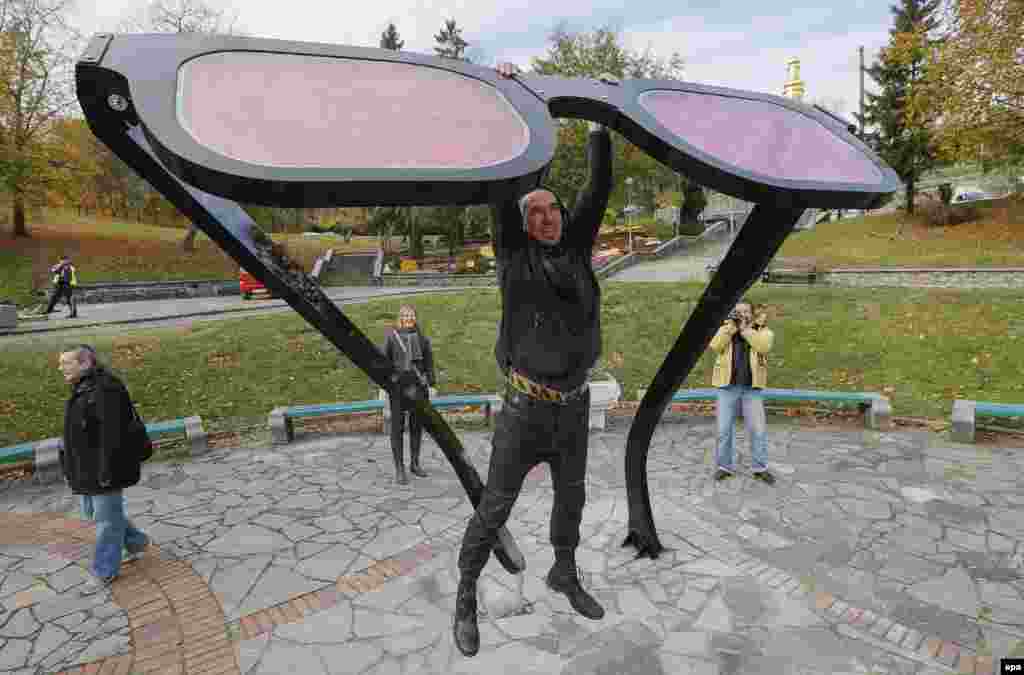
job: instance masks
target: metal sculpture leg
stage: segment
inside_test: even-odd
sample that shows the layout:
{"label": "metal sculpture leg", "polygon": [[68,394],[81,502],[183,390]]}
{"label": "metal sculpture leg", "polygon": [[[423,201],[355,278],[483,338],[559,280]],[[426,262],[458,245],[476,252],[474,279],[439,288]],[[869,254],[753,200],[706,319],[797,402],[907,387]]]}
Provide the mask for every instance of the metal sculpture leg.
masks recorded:
{"label": "metal sculpture leg", "polygon": [[[448,459],[474,507],[479,503],[484,484],[466,455],[461,443],[450,427],[430,403],[419,395],[418,381],[413,378],[406,382],[391,362],[363,332],[300,270],[293,269],[287,259],[274,250],[271,241],[260,232],[246,212],[236,202],[206,193],[183,182],[167,170],[151,148],[141,128],[137,125],[122,129],[92,125],[94,133],[120,157],[174,204],[227,253],[278,297],[286,301],[296,312],[317,329],[360,368],[381,388],[400,391],[410,401],[424,428],[436,441]],[[525,570],[525,559],[508,530],[503,527],[493,550],[500,563],[513,575]]]}
{"label": "metal sculpture leg", "polygon": [[695,365],[730,310],[762,273],[782,243],[795,226],[804,209],[758,204],[753,210],[717,270],[644,396],[630,429],[627,442],[625,461],[628,506],[629,510],[628,533],[622,546],[635,546],[638,556],[656,558],[664,550],[657,536],[650,502],[646,466],[651,437],[671,398]]}

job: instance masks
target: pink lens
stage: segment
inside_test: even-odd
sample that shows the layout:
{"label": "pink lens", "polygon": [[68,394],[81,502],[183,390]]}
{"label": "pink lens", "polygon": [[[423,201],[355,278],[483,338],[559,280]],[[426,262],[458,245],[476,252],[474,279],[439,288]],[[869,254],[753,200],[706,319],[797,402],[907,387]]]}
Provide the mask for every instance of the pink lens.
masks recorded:
{"label": "pink lens", "polygon": [[198,143],[223,156],[260,166],[317,169],[476,169],[507,162],[523,154],[529,142],[529,129],[507,99],[493,85],[442,69],[399,63],[260,52],[218,52],[202,55],[183,64],[178,75],[177,111],[179,121]]}
{"label": "pink lens", "polygon": [[880,183],[882,173],[861,151],[846,142],[813,118],[770,102],[709,94],[660,90],[641,93],[640,105],[682,140],[717,159],[749,172],[776,179],[872,184]]}

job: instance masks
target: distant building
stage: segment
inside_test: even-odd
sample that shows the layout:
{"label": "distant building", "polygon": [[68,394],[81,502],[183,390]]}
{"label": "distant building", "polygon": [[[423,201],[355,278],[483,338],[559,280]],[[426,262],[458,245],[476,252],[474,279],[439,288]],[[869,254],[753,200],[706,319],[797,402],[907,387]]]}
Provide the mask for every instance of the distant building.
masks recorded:
{"label": "distant building", "polygon": [[794,57],[787,60],[787,66],[788,76],[783,88],[783,96],[802,101],[805,91],[805,86],[804,82],[800,77],[800,60]]}

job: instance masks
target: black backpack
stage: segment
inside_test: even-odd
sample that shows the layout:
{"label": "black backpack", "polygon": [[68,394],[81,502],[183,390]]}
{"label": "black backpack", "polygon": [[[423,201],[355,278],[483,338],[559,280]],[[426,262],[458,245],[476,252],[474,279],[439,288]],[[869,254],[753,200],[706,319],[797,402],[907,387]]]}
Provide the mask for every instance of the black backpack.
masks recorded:
{"label": "black backpack", "polygon": [[154,448],[152,441],[148,435],[145,424],[141,417],[138,413],[126,390],[125,394],[127,398],[131,414],[129,417],[128,427],[126,431],[129,439],[130,447],[136,450],[138,459],[140,463],[148,460],[153,456]]}
{"label": "black backpack", "polygon": [[[146,429],[145,423],[137,411],[125,386],[120,382],[122,400],[125,405],[124,416],[126,420],[125,436],[127,448],[135,453],[136,459],[141,463],[150,459],[154,451],[154,447]],[[88,405],[95,407],[95,389],[89,394]]]}

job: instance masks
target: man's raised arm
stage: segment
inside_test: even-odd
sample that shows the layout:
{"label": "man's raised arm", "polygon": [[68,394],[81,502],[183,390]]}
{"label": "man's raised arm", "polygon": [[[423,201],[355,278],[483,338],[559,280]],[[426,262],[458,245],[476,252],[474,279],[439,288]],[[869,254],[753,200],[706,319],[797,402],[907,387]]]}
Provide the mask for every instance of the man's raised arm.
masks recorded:
{"label": "man's raised arm", "polygon": [[506,200],[491,205],[492,225],[492,240],[496,258],[500,257],[504,252],[524,247],[528,239],[523,227],[523,219],[516,200]]}
{"label": "man's raised arm", "polygon": [[595,242],[607,207],[612,185],[612,151],[610,134],[606,128],[591,121],[587,150],[589,169],[590,174],[588,184],[578,199],[569,223],[566,235],[570,244],[575,247],[584,249],[589,256]]}

